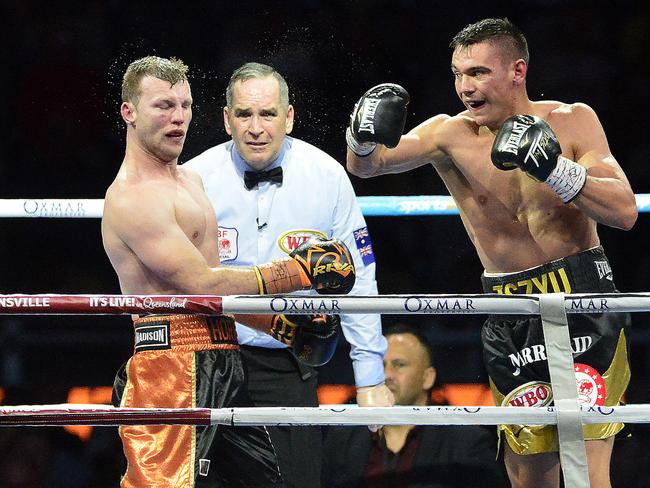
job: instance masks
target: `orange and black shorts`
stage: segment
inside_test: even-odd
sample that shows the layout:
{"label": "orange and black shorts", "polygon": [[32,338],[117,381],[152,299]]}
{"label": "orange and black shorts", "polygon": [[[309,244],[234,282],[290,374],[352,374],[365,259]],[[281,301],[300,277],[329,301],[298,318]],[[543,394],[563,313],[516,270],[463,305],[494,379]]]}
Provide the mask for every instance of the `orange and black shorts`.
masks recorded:
{"label": "orange and black shorts", "polygon": [[[541,407],[553,404],[553,393],[551,387],[540,316],[489,316],[482,329],[483,356],[496,406],[534,406]],[[627,334],[631,317],[626,313],[603,313],[599,314],[567,314],[580,403],[584,404],[614,406],[619,404],[630,380]],[[616,292],[611,269],[602,247],[598,247],[519,273],[481,276],[485,293],[510,294],[553,293],[603,293]],[[504,434],[509,446],[519,455],[558,451],[557,429],[553,426],[500,425],[498,430]],[[618,433],[625,426],[620,423],[583,425],[585,440],[605,439]]]}
{"label": "orange and black shorts", "polygon": [[[244,370],[241,360],[234,320],[229,316],[207,317],[192,315],[172,315],[168,316],[148,316],[134,321],[135,337],[135,353],[116,375],[113,393],[113,405],[124,407],[179,408],[217,408],[247,405],[247,397],[244,385]],[[118,428],[128,464],[120,485],[124,488],[147,488],[243,486],[283,486],[274,450],[265,427],[195,426],[125,426]]]}

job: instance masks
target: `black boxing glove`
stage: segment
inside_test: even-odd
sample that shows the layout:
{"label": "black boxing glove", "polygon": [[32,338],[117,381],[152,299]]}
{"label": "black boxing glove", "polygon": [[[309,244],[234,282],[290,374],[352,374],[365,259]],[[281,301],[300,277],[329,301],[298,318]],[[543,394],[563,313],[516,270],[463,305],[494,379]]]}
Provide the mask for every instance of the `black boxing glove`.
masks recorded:
{"label": "black boxing glove", "polygon": [[273,316],[271,328],[268,333],[277,340],[289,346],[297,359],[312,366],[320,366],[327,363],[332,357],[335,351],[338,340],[338,334],[340,327],[340,319],[338,315],[315,314],[311,315],[290,315],[278,314]]}
{"label": "black boxing glove", "polygon": [[501,127],[492,146],[491,157],[493,163],[499,170],[510,170],[519,168],[538,181],[544,182],[560,196],[565,203],[572,201],[579,193],[585,185],[587,173],[585,168],[581,165],[561,156],[561,148],[556,136],[548,124],[541,118],[530,115],[516,115],[507,119]]}
{"label": "black boxing glove", "polygon": [[357,155],[361,157],[366,156],[372,152],[378,143],[390,148],[397,146],[404,129],[407,114],[406,107],[410,99],[408,92],[402,87],[396,84],[385,83],[376,86],[367,91],[357,102],[351,115],[349,126],[346,131],[346,139],[348,147]]}
{"label": "black boxing glove", "polygon": [[289,254],[298,264],[310,284],[310,288],[314,289],[320,294],[348,294],[355,284],[356,275],[352,258],[347,247],[341,240],[334,238],[328,240],[316,237],[304,242]]}

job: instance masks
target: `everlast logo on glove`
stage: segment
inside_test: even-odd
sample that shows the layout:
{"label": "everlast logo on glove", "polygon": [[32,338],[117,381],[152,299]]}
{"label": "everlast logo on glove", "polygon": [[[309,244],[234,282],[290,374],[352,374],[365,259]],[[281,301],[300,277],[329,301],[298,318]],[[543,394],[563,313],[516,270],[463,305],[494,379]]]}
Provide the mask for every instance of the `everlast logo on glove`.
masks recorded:
{"label": "everlast logo on glove", "polygon": [[369,132],[373,134],[375,133],[374,126],[374,117],[377,107],[380,103],[381,99],[366,98],[364,101],[360,111],[359,110],[359,115],[361,118],[358,130],[360,131]]}
{"label": "everlast logo on glove", "polygon": [[524,134],[528,128],[532,125],[532,121],[528,123],[520,121],[514,121],[508,139],[505,144],[502,150],[516,155],[518,152],[521,139]]}
{"label": "everlast logo on glove", "polygon": [[351,150],[360,157],[366,156],[372,152],[378,143],[390,148],[396,147],[400,140],[405,124],[407,112],[406,107],[409,102],[409,94],[405,89],[398,85],[390,83],[385,83],[376,86],[367,91],[356,104],[350,118],[350,124],[346,131],[346,141]]}

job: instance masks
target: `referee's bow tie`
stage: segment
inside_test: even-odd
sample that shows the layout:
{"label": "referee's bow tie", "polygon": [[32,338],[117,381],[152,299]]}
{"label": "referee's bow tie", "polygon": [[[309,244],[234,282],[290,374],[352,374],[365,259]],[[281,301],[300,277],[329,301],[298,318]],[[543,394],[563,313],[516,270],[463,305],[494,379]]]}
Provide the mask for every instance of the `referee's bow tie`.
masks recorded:
{"label": "referee's bow tie", "polygon": [[244,181],[245,187],[249,190],[255,187],[259,182],[268,181],[278,183],[282,183],[283,177],[282,167],[279,166],[267,171],[245,171],[244,176]]}

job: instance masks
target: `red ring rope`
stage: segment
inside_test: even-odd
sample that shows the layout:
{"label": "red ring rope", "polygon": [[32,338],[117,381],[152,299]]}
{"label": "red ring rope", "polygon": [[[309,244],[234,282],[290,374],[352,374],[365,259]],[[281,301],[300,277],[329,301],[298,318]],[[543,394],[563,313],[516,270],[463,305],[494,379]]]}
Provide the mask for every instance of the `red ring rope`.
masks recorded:
{"label": "red ring rope", "polygon": [[28,295],[14,294],[12,295],[0,295],[0,314],[138,314],[147,313],[151,314],[164,313],[180,314],[185,313],[212,315],[223,313],[222,297],[207,295],[189,295],[185,296],[173,295],[46,295]]}

